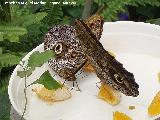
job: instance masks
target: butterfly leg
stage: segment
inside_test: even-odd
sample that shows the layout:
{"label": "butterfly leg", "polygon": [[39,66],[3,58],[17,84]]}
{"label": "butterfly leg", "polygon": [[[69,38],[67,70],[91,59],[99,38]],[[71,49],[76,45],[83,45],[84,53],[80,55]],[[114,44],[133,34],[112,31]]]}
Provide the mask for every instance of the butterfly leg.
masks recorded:
{"label": "butterfly leg", "polygon": [[71,90],[70,90],[71,92],[74,88],[74,81],[73,81]]}
{"label": "butterfly leg", "polygon": [[65,84],[67,80],[65,79],[62,85],[63,87],[64,85]]}
{"label": "butterfly leg", "polygon": [[76,91],[80,91],[81,93],[81,90],[80,89],[77,81],[75,81],[77,89]]}
{"label": "butterfly leg", "polygon": [[78,81],[73,81],[73,83],[72,87],[70,91],[72,91],[74,88],[76,83],[77,90],[75,91],[81,91],[77,82]]}
{"label": "butterfly leg", "polygon": [[101,89],[100,88],[100,86],[98,84],[102,83],[102,81],[100,81],[96,83],[97,88]]}

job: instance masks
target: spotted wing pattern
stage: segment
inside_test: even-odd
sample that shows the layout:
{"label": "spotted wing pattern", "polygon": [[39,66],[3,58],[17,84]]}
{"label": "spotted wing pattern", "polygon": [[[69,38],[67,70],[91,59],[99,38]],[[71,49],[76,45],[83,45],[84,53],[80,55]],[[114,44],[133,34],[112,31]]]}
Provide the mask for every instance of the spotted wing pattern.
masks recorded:
{"label": "spotted wing pattern", "polygon": [[[54,59],[50,59],[49,61],[49,65],[53,70],[57,72],[58,75],[65,79],[70,81],[74,81],[76,79],[75,77],[75,73],[84,65],[87,60],[86,56],[81,48],[79,41],[79,38],[77,38],[76,32],[73,26],[65,25],[59,25],[51,28],[45,36],[44,41],[44,49],[47,50],[53,50],[56,54],[56,58]],[[99,40],[101,35],[102,34],[103,26],[103,18],[98,15],[94,15],[87,19],[86,23],[91,30],[92,28],[92,31]]]}

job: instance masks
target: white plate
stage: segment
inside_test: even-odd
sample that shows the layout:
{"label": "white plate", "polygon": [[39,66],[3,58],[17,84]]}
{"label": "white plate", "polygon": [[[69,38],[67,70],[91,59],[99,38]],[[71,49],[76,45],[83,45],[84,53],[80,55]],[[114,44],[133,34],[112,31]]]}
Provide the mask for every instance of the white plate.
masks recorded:
{"label": "white plate", "polygon": [[[144,23],[126,22],[114,22],[112,23],[104,23],[104,31],[102,35],[101,41],[105,48],[107,50],[111,51],[115,53],[118,60],[123,63],[125,68],[129,71],[134,73],[136,81],[140,86],[139,90],[140,92],[139,96],[135,98],[131,97],[127,97],[124,95],[122,95],[121,103],[116,106],[112,106],[101,100],[97,98],[98,89],[95,84],[99,80],[94,73],[90,74],[83,73],[83,75],[78,75],[78,82],[82,91],[83,92],[72,91],[72,98],[66,101],[55,103],[51,105],[42,101],[38,99],[36,95],[31,92],[31,87],[28,91],[28,101],[27,112],[25,118],[28,120],[91,120],[113,120],[112,116],[114,111],[120,111],[125,113],[135,120],[148,120],[153,119],[147,114],[147,110],[148,106],[155,95],[160,89],[160,84],[158,81],[157,75],[160,70],[160,27],[158,26]],[[16,74],[16,72],[21,67],[17,66],[14,71],[11,77],[9,84],[8,91],[11,102],[16,111],[21,114],[23,110],[24,104],[24,96],[23,92],[24,80],[19,78]],[[49,69],[51,74],[54,75],[55,73],[50,69],[46,62],[41,68],[37,68],[31,76],[27,80],[28,84],[32,82],[42,74],[45,70]],[[43,51],[43,44],[42,44],[27,54],[23,60],[27,60],[33,51]],[[129,110],[128,106],[133,105],[137,108],[134,110]],[[56,75],[56,79],[63,80],[57,76]],[[71,86],[69,83],[66,85]]]}

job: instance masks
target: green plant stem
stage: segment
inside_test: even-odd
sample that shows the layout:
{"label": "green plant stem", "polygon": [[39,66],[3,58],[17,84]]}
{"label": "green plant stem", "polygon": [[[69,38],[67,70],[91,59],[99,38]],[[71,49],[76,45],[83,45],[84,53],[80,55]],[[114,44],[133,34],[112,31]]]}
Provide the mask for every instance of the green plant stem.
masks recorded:
{"label": "green plant stem", "polygon": [[26,68],[24,69],[25,73],[25,86],[24,90],[25,98],[25,105],[22,116],[21,115],[21,120],[23,120],[23,118],[25,114],[27,107],[27,100],[28,102],[27,97],[27,79]]}
{"label": "green plant stem", "polygon": [[83,20],[88,19],[86,18],[90,17],[91,13],[91,11],[94,0],[85,0],[84,11],[83,9],[82,18]]}

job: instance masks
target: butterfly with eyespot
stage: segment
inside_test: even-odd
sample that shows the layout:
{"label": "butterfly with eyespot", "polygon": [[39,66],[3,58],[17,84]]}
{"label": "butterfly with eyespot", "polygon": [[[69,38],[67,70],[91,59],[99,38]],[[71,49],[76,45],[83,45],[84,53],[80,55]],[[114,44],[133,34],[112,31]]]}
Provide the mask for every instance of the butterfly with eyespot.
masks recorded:
{"label": "butterfly with eyespot", "polygon": [[77,36],[79,39],[80,45],[87,58],[93,67],[96,73],[98,78],[104,83],[119,91],[128,96],[130,96],[137,97],[139,94],[139,90],[138,92],[139,85],[135,82],[134,75],[126,70],[120,62],[119,62],[105,50],[102,44],[98,41],[96,36],[92,31],[92,29],[87,26],[82,20],[75,20],[75,25],[74,25],[77,35]]}
{"label": "butterfly with eyespot", "polygon": [[[68,81],[75,81],[76,79],[75,74],[83,67],[87,60],[86,56],[81,48],[79,41],[79,38],[76,37],[76,32],[74,27],[69,25],[58,25],[53,27],[52,27],[45,36],[44,41],[44,49],[47,50],[53,50],[56,54],[56,55],[55,59],[50,59],[48,63],[49,63],[49,65],[59,76]],[[103,25],[104,21],[102,17],[98,15],[93,15],[85,21],[85,22],[95,35],[97,38],[99,40],[101,36],[103,28]]]}

